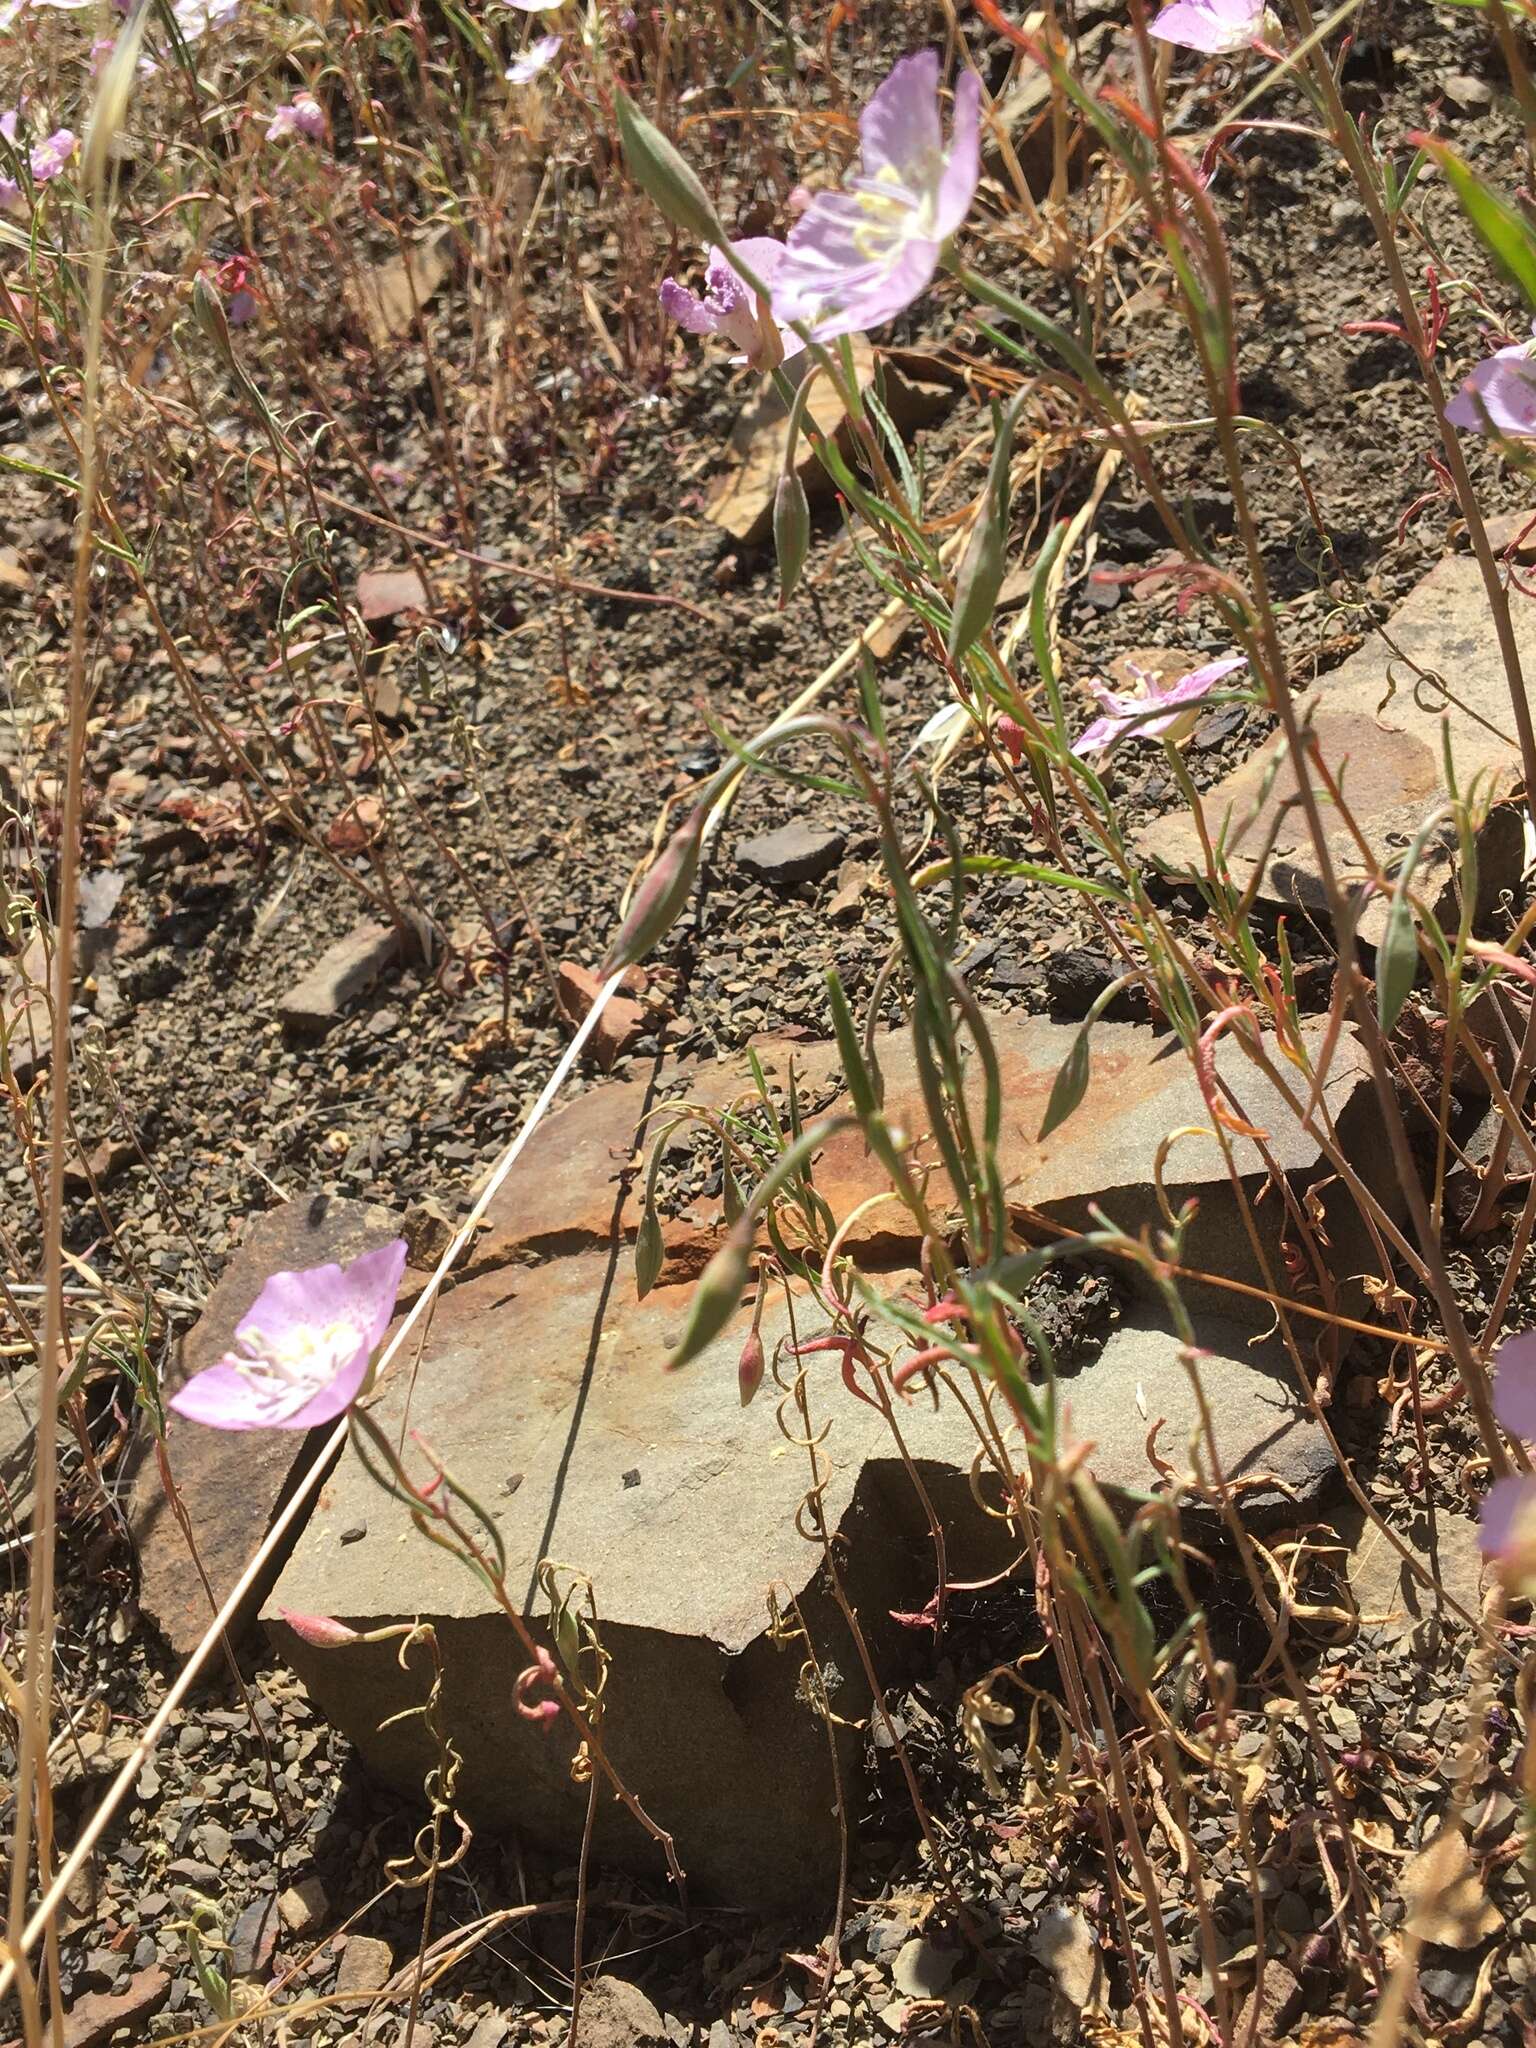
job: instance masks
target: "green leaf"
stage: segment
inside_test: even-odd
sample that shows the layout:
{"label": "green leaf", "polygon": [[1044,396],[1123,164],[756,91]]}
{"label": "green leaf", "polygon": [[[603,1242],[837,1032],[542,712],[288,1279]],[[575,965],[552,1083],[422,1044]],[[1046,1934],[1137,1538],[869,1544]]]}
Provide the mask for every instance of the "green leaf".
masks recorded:
{"label": "green leaf", "polygon": [[1091,1058],[1089,1029],[1085,1026],[1076,1035],[1066,1057],[1056,1075],[1037,1139],[1042,1141],[1070,1116],[1081,1103],[1089,1083]]}
{"label": "green leaf", "polygon": [[1479,239],[1507,278],[1521,291],[1530,306],[1536,309],[1536,233],[1523,215],[1476,177],[1464,161],[1450,148],[1429,144],[1430,150],[1441,166],[1456,197]]}

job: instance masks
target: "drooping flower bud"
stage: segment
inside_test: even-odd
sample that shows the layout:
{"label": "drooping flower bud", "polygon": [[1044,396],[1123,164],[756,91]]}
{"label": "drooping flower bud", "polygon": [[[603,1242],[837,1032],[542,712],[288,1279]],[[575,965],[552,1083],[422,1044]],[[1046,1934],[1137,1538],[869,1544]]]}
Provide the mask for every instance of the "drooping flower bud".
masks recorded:
{"label": "drooping flower bud", "polygon": [[665,935],[685,907],[698,870],[707,807],[700,804],[674,836],[637,888],[628,912],[600,970],[603,979],[641,960]]}
{"label": "drooping flower bud", "polygon": [[330,1617],[309,1615],[279,1606],[278,1612],[283,1622],[303,1641],[316,1648],[327,1649],[342,1647],[363,1640],[358,1632]]}
{"label": "drooping flower bud", "polygon": [[234,353],[227,319],[223,305],[204,277],[200,275],[194,280],[192,295],[192,311],[198,326],[228,367],[233,365]]}
{"label": "drooping flower bud", "polygon": [[810,511],[804,484],[794,470],[785,470],[780,474],[773,505],[772,522],[780,589],[780,610],[784,608],[797,586],[809,548],[810,536]]}
{"label": "drooping flower bud", "polygon": [[540,1645],[535,1652],[535,1662],[521,1670],[514,1687],[514,1701],[517,1711],[526,1718],[546,1723],[557,1717],[561,1711],[559,1700],[551,1696],[535,1697],[532,1689],[541,1684],[554,1684],[558,1675],[554,1661],[547,1650]]}
{"label": "drooping flower bud", "polygon": [[738,1365],[738,1378],[740,1403],[743,1408],[750,1404],[762,1382],[765,1371],[765,1351],[759,1331],[754,1325],[743,1347]]}
{"label": "drooping flower bud", "polygon": [[719,245],[728,239],[702,183],[674,145],[636,108],[622,89],[616,89],[615,98],[620,138],[627,166],[635,180],[672,223],[706,245]]}

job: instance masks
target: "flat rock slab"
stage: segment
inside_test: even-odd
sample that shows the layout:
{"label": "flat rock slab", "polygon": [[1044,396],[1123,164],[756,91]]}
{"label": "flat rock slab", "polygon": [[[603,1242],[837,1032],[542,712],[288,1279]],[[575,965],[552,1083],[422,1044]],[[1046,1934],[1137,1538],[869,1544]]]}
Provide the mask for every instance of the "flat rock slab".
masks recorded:
{"label": "flat rock slab", "polygon": [[[1479,775],[1493,795],[1508,795],[1520,776],[1508,690],[1479,569],[1471,556],[1442,560],[1412,591],[1380,633],[1324,680],[1294,700],[1377,860],[1390,870],[1436,805],[1444,801],[1441,722],[1448,724],[1459,785],[1464,792]],[[1326,908],[1282,733],[1278,732],[1204,797],[1205,816],[1213,837],[1229,812],[1233,823],[1227,846],[1233,881],[1244,889],[1264,859],[1261,893],[1276,902]],[[1520,820],[1507,810],[1495,810],[1481,838],[1479,865],[1480,900],[1490,904],[1518,880],[1523,859]],[[1175,814],[1139,835],[1139,849],[1175,869],[1205,869],[1200,842],[1192,820]],[[1453,883],[1454,843],[1448,829],[1420,868],[1418,885],[1443,904]],[[1365,872],[1353,835],[1340,822],[1328,831],[1329,850],[1336,872],[1346,886],[1358,885]],[[1517,598],[1511,610],[1527,683],[1536,673],[1536,607]],[[1373,944],[1382,935],[1387,905],[1379,895],[1364,905],[1358,929]],[[1450,697],[1432,681],[1418,681],[1417,670],[1442,679]]]}
{"label": "flat rock slab", "polygon": [[[493,1521],[507,1554],[510,1594],[537,1618],[533,1571],[548,1556],[590,1577],[609,1658],[604,1741],[628,1784],[674,1838],[698,1892],[757,1906],[825,1901],[835,1884],[838,1847],[827,1733],[798,1693],[804,1652],[774,1638],[768,1602],[795,1603],[822,1660],[841,1674],[835,1708],[851,1721],[868,1709],[858,1657],[822,1575],[820,1548],[795,1530],[810,1476],[807,1456],[779,1429],[771,1385],[744,1411],[735,1376],[749,1309],[683,1374],[664,1370],[691,1299],[688,1286],[663,1287],[636,1304],[628,1273],[597,1251],[472,1278],[439,1303],[419,1365],[395,1371],[378,1393],[374,1417],[394,1437],[409,1399],[410,1424]],[[420,1700],[421,1674],[401,1675],[392,1642],[316,1650],[281,1623],[281,1608],[330,1615],[360,1630],[418,1615],[434,1622],[445,1659],[444,1721],[464,1760],[455,1798],[474,1824],[519,1828],[575,1853],[587,1808],[566,1723],[535,1724],[517,1714],[513,1687],[524,1658],[492,1595],[464,1565],[424,1540],[348,1449],[341,1458],[265,1612],[270,1630],[320,1705],[377,1773],[409,1793],[430,1763],[417,1717],[392,1718]],[[926,1604],[935,1580],[922,1511],[883,1418],[842,1390],[834,1359],[814,1357],[808,1379],[814,1428],[829,1422],[822,1499],[852,1602],[884,1668],[912,1642],[888,1617]],[[1190,1467],[1197,1404],[1174,1337],[1148,1318],[1124,1323],[1091,1366],[1061,1382],[1072,1431],[1095,1444],[1093,1467],[1110,1488],[1139,1495],[1160,1483],[1147,1438],[1177,1475]],[[1200,1370],[1227,1479],[1243,1484],[1242,1509],[1310,1513],[1330,1470],[1322,1433],[1303,1418],[1272,1353],[1251,1354],[1248,1328],[1213,1322]],[[916,1397],[902,1413],[902,1432],[947,1528],[952,1573],[995,1571],[1011,1556],[1005,1525],[977,1510],[969,1479],[977,1438],[957,1399],[942,1392]],[[598,1804],[598,1853],[662,1881],[661,1857],[625,1812],[606,1797]],[[761,1334],[770,1352],[789,1326],[782,1301],[765,1310]],[[801,1340],[825,1324],[802,1302]],[[845,1731],[842,1770],[854,1769],[857,1747]]]}
{"label": "flat rock slab", "polygon": [[[303,1433],[282,1430],[227,1433],[167,1415],[166,1456],[215,1598],[220,1603],[237,1580],[291,1491],[317,1454],[329,1428]],[[236,1330],[271,1272],[333,1262],[344,1263],[399,1236],[398,1220],[381,1208],[322,1195],[289,1203],[251,1219],[199,1321],[188,1335],[167,1392],[224,1355]],[[191,1654],[214,1612],[163,1490],[154,1449],[146,1434],[136,1449],[128,1515],[139,1558],[141,1607],[180,1659]],[[277,1557],[249,1595],[231,1628],[234,1637],[248,1627],[283,1563]]]}
{"label": "flat rock slab", "polygon": [[303,978],[279,1001],[279,1015],[284,1026],[293,1033],[311,1037],[323,1036],[337,1021],[345,1009],[367,991],[401,958],[401,935],[394,926],[363,921],[325,951]]}
{"label": "flat rock slab", "polygon": [[[1185,1240],[1186,1266],[1257,1286],[1265,1281],[1188,1057],[1175,1038],[1138,1024],[1101,1022],[1093,1026],[1091,1083],[1081,1106],[1043,1142],[1037,1136],[1055,1079],[1079,1028],[1032,1015],[988,1016],[1002,1081],[1003,1110],[997,1160],[1014,1224],[1025,1237],[1089,1228],[1094,1204],[1126,1233],[1166,1227],[1151,1178],[1159,1146],[1175,1132],[1185,1133],[1166,1155],[1163,1185],[1175,1209],[1193,1198],[1199,1207]],[[1298,1190],[1324,1174],[1323,1153],[1273,1085],[1235,1045],[1218,1048],[1217,1069],[1249,1123],[1268,1134],[1265,1141],[1227,1137],[1250,1204],[1268,1178],[1267,1156]],[[1396,1206],[1390,1162],[1379,1129],[1365,1054],[1347,1035],[1336,1046],[1323,1091],[1326,1110],[1356,1169],[1391,1209]],[[908,1033],[877,1036],[887,1120],[903,1130],[918,1164],[937,1159]],[[839,1221],[888,1182],[856,1129],[835,1135],[815,1161],[815,1183]],[[879,1205],[854,1226],[846,1242],[868,1257],[910,1258],[915,1248],[911,1219],[897,1203]],[[786,1084],[791,1060],[800,1086],[813,1096],[840,1072],[837,1048],[779,1043],[757,1048],[767,1073]],[[1351,1255],[1335,1258],[1336,1272],[1358,1272],[1352,1204],[1336,1185],[1323,1201],[1336,1248],[1349,1244]],[[1254,1211],[1259,1241],[1277,1280],[1285,1273],[1279,1254],[1283,1207],[1271,1196]],[[1270,1045],[1270,1057],[1304,1102],[1307,1084]],[[942,1216],[948,1191],[940,1169],[930,1182],[930,1201]],[[979,1080],[968,1091],[974,1113],[980,1106]],[[1188,1283],[1191,1301],[1202,1298],[1198,1283]],[[1308,1044],[1319,1053],[1322,1035],[1312,1034]]]}

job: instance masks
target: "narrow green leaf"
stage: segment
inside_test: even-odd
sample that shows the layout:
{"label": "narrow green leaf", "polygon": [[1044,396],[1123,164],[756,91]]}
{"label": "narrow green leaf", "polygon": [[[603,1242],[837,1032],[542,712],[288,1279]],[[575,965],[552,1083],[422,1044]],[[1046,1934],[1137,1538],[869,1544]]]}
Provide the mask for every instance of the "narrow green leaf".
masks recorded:
{"label": "narrow green leaf", "polygon": [[1522,293],[1530,306],[1536,307],[1536,233],[1521,214],[1478,178],[1452,149],[1429,144],[1470,224],[1500,269]]}
{"label": "narrow green leaf", "polygon": [[1405,888],[1400,886],[1394,890],[1383,935],[1377,949],[1376,974],[1379,1019],[1383,1033],[1391,1034],[1414,983],[1419,957],[1415,925],[1411,907]]}

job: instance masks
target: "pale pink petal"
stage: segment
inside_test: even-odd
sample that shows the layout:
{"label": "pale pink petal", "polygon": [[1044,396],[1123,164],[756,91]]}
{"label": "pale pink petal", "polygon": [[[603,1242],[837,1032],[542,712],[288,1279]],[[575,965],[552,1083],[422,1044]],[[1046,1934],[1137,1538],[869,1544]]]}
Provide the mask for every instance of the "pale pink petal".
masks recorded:
{"label": "pale pink petal", "polygon": [[1485,1554],[1520,1569],[1529,1569],[1536,1546],[1536,1475],[1514,1474],[1500,1479],[1490,1488],[1479,1513],[1479,1546]]}
{"label": "pale pink petal", "polygon": [[866,106],[859,123],[864,176],[892,175],[914,193],[935,181],[943,150],[938,97],[940,62],[937,50],[929,49],[900,59]]}
{"label": "pale pink petal", "polygon": [[1536,437],[1536,362],[1528,355],[1529,343],[1504,348],[1474,368],[1445,409],[1448,422],[1465,431],[1502,434],[1515,438]]}
{"label": "pale pink petal", "polygon": [[1493,1360],[1494,1385],[1493,1402],[1495,1414],[1501,1426],[1515,1436],[1536,1442],[1536,1331],[1528,1331],[1508,1338],[1498,1347]]}
{"label": "pale pink petal", "polygon": [[975,194],[980,168],[980,83],[975,74],[963,71],[955,86],[953,121],[950,148],[938,186],[936,232],[941,240],[946,239],[962,225]]}
{"label": "pale pink petal", "polygon": [[564,36],[552,34],[538,39],[506,69],[505,78],[516,85],[529,83],[550,66],[563,44]]}
{"label": "pale pink petal", "polygon": [[1228,53],[1250,43],[1261,32],[1264,0],[1226,0],[1173,0],[1161,10],[1149,27],[1149,34],[1208,55]]}

